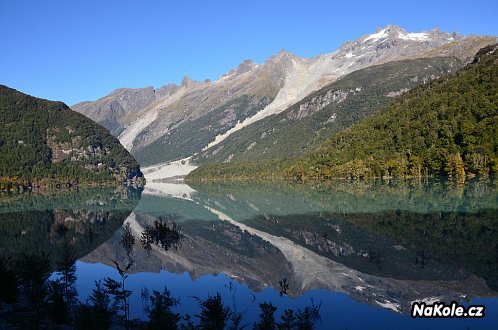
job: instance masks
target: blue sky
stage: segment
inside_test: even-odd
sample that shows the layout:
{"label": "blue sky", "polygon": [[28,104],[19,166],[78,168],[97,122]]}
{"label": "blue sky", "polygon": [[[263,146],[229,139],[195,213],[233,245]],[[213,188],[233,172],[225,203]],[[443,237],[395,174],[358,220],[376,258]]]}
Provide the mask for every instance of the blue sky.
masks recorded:
{"label": "blue sky", "polygon": [[497,13],[498,1],[435,1],[273,1],[269,0],[223,1],[93,0],[31,0],[0,0],[0,83],[38,97],[64,101],[70,105],[80,101],[97,99],[120,87],[159,87],[169,82],[179,83],[185,74],[196,80],[215,79],[247,58],[260,63],[283,48],[302,57],[310,57],[335,50],[344,42],[372,32],[391,23],[399,25],[411,33],[438,27],[447,32],[457,31],[462,34],[498,35]]}

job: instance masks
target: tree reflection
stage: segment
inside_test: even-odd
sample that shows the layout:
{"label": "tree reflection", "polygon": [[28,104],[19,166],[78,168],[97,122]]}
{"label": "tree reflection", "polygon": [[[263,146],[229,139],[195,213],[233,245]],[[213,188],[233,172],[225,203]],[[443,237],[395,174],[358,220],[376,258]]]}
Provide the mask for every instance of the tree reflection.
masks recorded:
{"label": "tree reflection", "polygon": [[80,316],[78,322],[81,329],[107,329],[109,328],[113,311],[111,307],[111,298],[109,293],[100,280],[95,282],[95,287],[87,300],[86,304],[81,304],[80,309]]}
{"label": "tree reflection", "polygon": [[263,303],[259,305],[260,309],[260,319],[258,323],[255,323],[253,329],[258,330],[285,330],[289,329],[304,330],[309,330],[314,329],[314,324],[321,320],[320,314],[321,304],[315,305],[313,300],[311,300],[311,305],[306,306],[302,309],[295,311],[291,309],[286,309],[281,317],[281,322],[276,322],[274,314],[276,312],[277,308],[270,303]]}
{"label": "tree reflection", "polygon": [[[76,287],[76,263],[75,240],[72,231],[64,221],[56,221],[50,228],[51,245],[55,247],[50,254],[40,251],[25,253],[14,259],[0,256],[0,327],[9,325],[13,328],[54,329],[60,328],[99,329],[119,328],[134,329],[240,329],[248,328],[244,323],[244,312],[238,313],[235,302],[235,287],[229,282],[229,289],[233,294],[233,308],[225,303],[219,294],[202,299],[196,298],[201,311],[197,314],[180,314],[171,310],[181,304],[179,298],[173,297],[168,289],[150,292],[144,288],[141,295],[144,301],[145,309],[148,317],[148,321],[130,320],[130,298],[133,292],[126,287],[126,281],[135,263],[135,244],[137,240],[130,224],[125,223],[119,241],[125,252],[125,260],[112,261],[120,277],[115,279],[108,277],[95,282],[95,286],[88,298],[83,302],[78,301]],[[158,217],[151,226],[147,226],[141,233],[140,242],[145,251],[150,255],[153,245],[166,251],[178,247],[183,236],[180,227],[176,224]],[[299,326],[301,318],[306,325],[306,320],[313,320],[315,308],[311,307],[296,311],[285,311],[291,329],[313,329]],[[287,278],[283,278],[280,282],[282,295],[287,293],[289,286]],[[266,304],[273,313],[278,309],[270,304]],[[272,322],[275,325],[286,324],[283,316],[281,323]],[[8,309],[10,313],[5,313],[4,307]]]}
{"label": "tree reflection", "polygon": [[56,244],[60,248],[56,250],[55,267],[57,270],[56,274],[59,278],[55,280],[60,282],[64,301],[69,305],[73,305],[77,298],[77,291],[75,286],[76,278],[76,259],[77,259],[74,245],[71,244],[72,237],[68,236],[69,228],[63,223],[59,223],[56,227],[56,234],[57,239]]}
{"label": "tree reflection", "polygon": [[277,324],[275,320],[274,314],[277,309],[277,308],[270,303],[262,303],[259,305],[260,309],[260,319],[258,323],[254,324],[254,329],[257,330],[276,330],[277,328]]}
{"label": "tree reflection", "polygon": [[144,230],[141,235],[140,241],[143,248],[149,256],[152,249],[152,245],[155,245],[167,251],[171,248],[177,249],[177,247],[180,246],[181,237],[182,239],[181,228],[175,223],[169,224],[165,222],[163,218],[159,217],[159,218],[155,220],[153,226],[147,226]]}
{"label": "tree reflection", "polygon": [[200,302],[201,312],[199,315],[195,315],[200,321],[198,329],[223,330],[227,322],[228,318],[230,314],[230,308],[225,306],[222,301],[221,295],[217,292],[216,296],[210,296],[205,300]]}
{"label": "tree reflection", "polygon": [[48,292],[46,285],[45,285],[51,273],[51,268],[48,255],[42,252],[38,253],[34,252],[35,253],[24,253],[21,257],[18,263],[19,278],[19,282],[23,296],[27,299],[28,306],[30,307],[30,312],[33,323],[37,329],[40,325],[42,314],[42,309],[45,305],[44,302],[47,296]]}
{"label": "tree reflection", "polygon": [[280,296],[287,295],[287,291],[289,288],[289,283],[287,279],[287,278],[284,277],[280,282],[279,280],[280,291]]}
{"label": "tree reflection", "polygon": [[[70,247],[62,250],[58,262],[62,268],[57,273],[60,278],[50,279],[51,268],[49,256],[43,253],[25,253],[15,264],[4,258],[0,258],[0,267],[2,279],[21,290],[12,292],[1,290],[0,295],[0,303],[10,305],[8,314],[1,312],[0,316],[8,315],[7,319],[0,319],[0,326],[7,325],[17,329],[56,329],[60,328],[99,329],[120,328],[137,329],[244,329],[248,325],[243,325],[245,312],[238,313],[235,306],[231,308],[225,304],[219,293],[204,299],[195,297],[201,310],[198,314],[182,314],[171,311],[173,307],[180,305],[180,300],[172,296],[166,286],[162,292],[141,289],[148,321],[129,321],[130,306],[129,297],[134,293],[125,287],[125,281],[133,264],[133,258],[123,267],[115,261],[115,266],[121,277],[121,282],[108,277],[96,282],[91,294],[84,303],[78,301],[71,290],[76,279],[73,260]],[[313,329],[316,321],[320,320],[320,305],[315,305],[312,300],[312,304],[296,311],[289,309],[284,311],[280,323],[276,321],[274,315],[277,310],[271,303],[262,303],[259,323],[254,324],[254,329]],[[284,289],[289,286],[285,277],[281,282]],[[234,294],[235,300],[235,287],[230,287]]]}
{"label": "tree reflection", "polygon": [[126,253],[128,259],[131,259],[134,245],[135,243],[135,237],[134,237],[132,232],[130,223],[126,223],[124,227],[124,232],[120,241],[121,244]]}
{"label": "tree reflection", "polygon": [[171,311],[171,308],[179,304],[179,300],[171,297],[170,291],[165,287],[162,292],[157,291],[153,290],[152,295],[148,295],[148,300],[151,304],[147,304],[145,309],[149,318],[148,329],[178,329],[178,323],[181,318],[179,313],[175,313]]}
{"label": "tree reflection", "polygon": [[12,304],[17,302],[18,293],[18,283],[13,260],[11,258],[0,255],[0,303]]}

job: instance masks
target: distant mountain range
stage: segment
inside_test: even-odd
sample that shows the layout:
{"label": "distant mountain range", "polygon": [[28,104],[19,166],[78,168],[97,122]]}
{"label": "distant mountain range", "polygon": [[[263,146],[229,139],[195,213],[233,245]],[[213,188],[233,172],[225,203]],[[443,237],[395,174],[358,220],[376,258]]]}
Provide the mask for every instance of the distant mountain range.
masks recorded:
{"label": "distant mountain range", "polygon": [[[230,161],[249,157],[264,158],[290,148],[281,141],[298,141],[297,147],[292,149],[292,155],[311,150],[335,132],[374,112],[380,107],[389,103],[396,96],[420,84],[453,72],[470,59],[480,48],[498,41],[495,37],[464,36],[446,33],[436,29],[418,33],[409,33],[397,26],[388,26],[374,33],[344,44],[337,51],[312,58],[304,58],[282,51],[261,64],[247,60],[215,81],[193,81],[186,76],[180,86],[170,84],[157,89],[150,87],[139,89],[119,89],[96,101],[76,104],[72,108],[99,123],[111,131],[142,165],[156,164],[194,156],[196,162]],[[366,84],[359,70],[381,65],[369,71],[362,71],[366,79],[370,79],[375,85]],[[275,126],[275,135],[268,134],[270,126]],[[307,98],[297,109],[295,103]],[[361,97],[369,100],[361,106]],[[345,77],[354,71],[357,76]],[[389,76],[389,69],[396,77]],[[375,78],[378,72],[383,78]],[[296,135],[303,134],[301,141]],[[397,60],[397,64],[388,64]]]}

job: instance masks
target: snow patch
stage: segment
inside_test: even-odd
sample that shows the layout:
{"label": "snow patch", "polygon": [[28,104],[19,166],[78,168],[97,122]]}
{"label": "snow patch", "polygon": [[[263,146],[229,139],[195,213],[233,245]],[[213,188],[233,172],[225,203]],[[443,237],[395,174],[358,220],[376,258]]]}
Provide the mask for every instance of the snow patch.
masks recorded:
{"label": "snow patch", "polygon": [[248,151],[250,151],[256,144],[256,142],[254,142],[250,144],[246,149]]}
{"label": "snow patch", "polygon": [[335,122],[337,115],[336,113],[333,113],[326,122],[327,123],[331,123]]}
{"label": "snow patch", "polygon": [[364,39],[364,42],[369,41],[369,40],[376,41],[380,39],[384,38],[388,36],[387,29],[382,29],[382,30],[376,33],[372,34],[368,37]]}
{"label": "snow patch", "polygon": [[397,36],[401,39],[405,40],[422,41],[429,40],[430,37],[428,33],[424,32],[419,32],[421,33],[416,33],[400,34]]}
{"label": "snow patch", "polygon": [[248,203],[249,207],[250,207],[257,212],[259,212],[260,211],[258,207],[257,207],[253,204],[252,203]]}

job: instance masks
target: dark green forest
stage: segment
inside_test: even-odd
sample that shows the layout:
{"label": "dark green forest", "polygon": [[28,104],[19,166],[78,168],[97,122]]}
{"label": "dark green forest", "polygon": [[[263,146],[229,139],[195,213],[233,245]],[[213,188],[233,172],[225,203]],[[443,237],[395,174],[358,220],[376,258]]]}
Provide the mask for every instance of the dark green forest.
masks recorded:
{"label": "dark green forest", "polygon": [[71,110],[63,102],[56,102],[35,98],[4,86],[0,86],[0,147],[0,190],[7,190],[19,185],[27,187],[33,185],[107,183],[112,183],[142,176],[137,162],[119,143],[108,131],[84,116]]}

